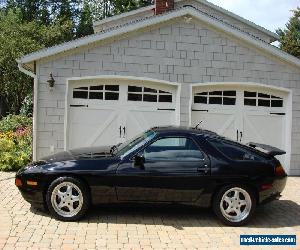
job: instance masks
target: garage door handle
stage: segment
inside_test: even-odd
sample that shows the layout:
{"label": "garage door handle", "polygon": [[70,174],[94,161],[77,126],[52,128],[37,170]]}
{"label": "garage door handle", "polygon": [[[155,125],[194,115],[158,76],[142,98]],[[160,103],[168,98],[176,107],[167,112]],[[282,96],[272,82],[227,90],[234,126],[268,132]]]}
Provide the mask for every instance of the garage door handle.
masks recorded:
{"label": "garage door handle", "polygon": [[125,138],[126,132],[126,127],[124,125],[123,129],[124,135],[123,133],[123,138]]}
{"label": "garage door handle", "polygon": [[239,141],[239,131],[237,129],[237,141]]}
{"label": "garage door handle", "polygon": [[120,139],[122,136],[122,127],[120,126],[119,130],[120,134]]}
{"label": "garage door handle", "polygon": [[88,105],[70,105],[70,107],[88,107]]}
{"label": "garage door handle", "polygon": [[243,134],[243,132],[240,132],[240,142],[242,142]]}

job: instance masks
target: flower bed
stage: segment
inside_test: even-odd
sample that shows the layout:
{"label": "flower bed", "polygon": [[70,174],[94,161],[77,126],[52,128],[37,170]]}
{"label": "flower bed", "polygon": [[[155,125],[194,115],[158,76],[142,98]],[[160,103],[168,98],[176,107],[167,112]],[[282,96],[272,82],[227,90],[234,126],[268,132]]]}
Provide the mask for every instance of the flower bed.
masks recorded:
{"label": "flower bed", "polygon": [[19,169],[30,162],[32,158],[32,135],[31,118],[24,117],[20,116],[10,116],[5,118],[0,121],[0,171],[15,171]]}

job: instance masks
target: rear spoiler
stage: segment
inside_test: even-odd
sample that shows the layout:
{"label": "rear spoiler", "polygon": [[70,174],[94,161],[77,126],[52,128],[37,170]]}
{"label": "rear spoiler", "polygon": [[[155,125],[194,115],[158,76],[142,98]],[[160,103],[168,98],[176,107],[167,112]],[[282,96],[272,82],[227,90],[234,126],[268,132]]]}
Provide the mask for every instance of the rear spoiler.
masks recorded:
{"label": "rear spoiler", "polygon": [[258,148],[262,149],[265,153],[271,156],[282,155],[286,154],[286,152],[282,150],[272,146],[268,145],[262,144],[251,142],[247,144],[249,146],[253,148]]}

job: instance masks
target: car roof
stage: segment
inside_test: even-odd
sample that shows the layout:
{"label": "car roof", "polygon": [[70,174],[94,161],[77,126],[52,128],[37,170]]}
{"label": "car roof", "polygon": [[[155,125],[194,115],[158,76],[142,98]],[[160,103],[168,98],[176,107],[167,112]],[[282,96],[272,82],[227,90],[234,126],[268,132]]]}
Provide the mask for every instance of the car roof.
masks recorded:
{"label": "car roof", "polygon": [[222,138],[221,136],[216,133],[211,131],[198,128],[189,127],[181,126],[167,126],[163,127],[155,127],[151,129],[153,131],[159,133],[169,133],[184,134],[188,134],[201,135],[205,137],[214,138]]}

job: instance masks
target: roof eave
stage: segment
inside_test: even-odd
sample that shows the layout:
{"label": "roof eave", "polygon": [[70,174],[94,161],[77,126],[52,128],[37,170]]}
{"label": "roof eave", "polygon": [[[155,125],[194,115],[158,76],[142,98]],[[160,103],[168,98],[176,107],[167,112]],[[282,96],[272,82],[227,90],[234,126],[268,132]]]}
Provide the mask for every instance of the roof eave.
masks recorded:
{"label": "roof eave", "polygon": [[120,14],[97,21],[93,22],[93,27],[96,27],[110,22],[118,20],[124,18],[129,17],[133,15],[139,14],[145,12],[151,11],[151,10],[155,9],[155,5],[150,5],[148,6],[134,10]]}

